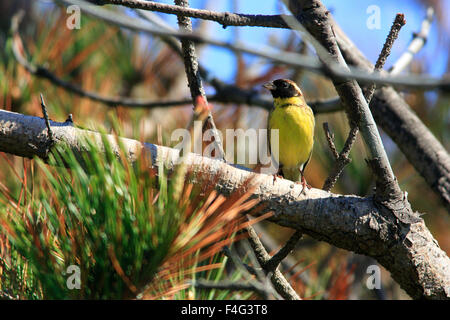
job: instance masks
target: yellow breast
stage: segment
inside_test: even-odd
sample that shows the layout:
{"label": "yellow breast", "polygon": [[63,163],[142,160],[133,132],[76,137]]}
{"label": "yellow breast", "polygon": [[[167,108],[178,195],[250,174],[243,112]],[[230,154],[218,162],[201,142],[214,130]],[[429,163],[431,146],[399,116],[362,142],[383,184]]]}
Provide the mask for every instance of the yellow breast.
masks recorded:
{"label": "yellow breast", "polygon": [[[274,129],[279,129],[279,161],[285,168],[298,168],[307,161],[312,150],[313,146],[313,142],[315,121],[313,113],[309,106],[308,107],[302,98],[296,97],[285,99],[275,99],[275,107],[269,117],[269,130]],[[271,141],[272,150],[275,142]]]}

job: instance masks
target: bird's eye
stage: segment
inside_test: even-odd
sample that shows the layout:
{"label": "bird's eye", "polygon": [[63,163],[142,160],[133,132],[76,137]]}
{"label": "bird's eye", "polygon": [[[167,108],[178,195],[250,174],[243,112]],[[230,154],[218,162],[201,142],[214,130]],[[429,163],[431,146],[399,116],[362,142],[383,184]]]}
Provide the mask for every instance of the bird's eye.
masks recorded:
{"label": "bird's eye", "polygon": [[288,88],[289,86],[290,85],[286,82],[283,82],[282,85],[283,88]]}

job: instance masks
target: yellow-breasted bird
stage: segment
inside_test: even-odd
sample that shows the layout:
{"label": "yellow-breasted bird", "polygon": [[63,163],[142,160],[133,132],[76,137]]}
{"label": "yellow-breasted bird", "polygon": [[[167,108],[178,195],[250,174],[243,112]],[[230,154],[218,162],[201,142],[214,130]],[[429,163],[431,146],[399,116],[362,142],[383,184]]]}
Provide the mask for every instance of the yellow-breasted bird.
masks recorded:
{"label": "yellow-breasted bird", "polygon": [[285,178],[302,184],[303,188],[307,187],[310,188],[305,179],[303,174],[306,166],[311,157],[314,140],[314,131],[315,121],[312,109],[308,106],[300,89],[293,81],[286,79],[278,79],[271,82],[264,84],[263,87],[269,90],[273,97],[274,103],[268,118],[268,138],[269,150],[271,153],[271,147],[270,134],[272,129],[279,129],[279,169],[278,173]]}

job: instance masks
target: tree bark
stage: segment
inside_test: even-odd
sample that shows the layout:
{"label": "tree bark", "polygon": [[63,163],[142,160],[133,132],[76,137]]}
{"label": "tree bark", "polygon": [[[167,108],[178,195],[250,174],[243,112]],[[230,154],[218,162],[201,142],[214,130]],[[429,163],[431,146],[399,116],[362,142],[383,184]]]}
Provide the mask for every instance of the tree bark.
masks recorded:
{"label": "tree bark", "polygon": [[[450,155],[439,141],[424,124],[406,102],[394,88],[387,86],[376,90],[370,106],[373,115],[377,123],[393,140],[408,160],[425,180],[432,190],[438,195],[449,213],[450,213]],[[345,59],[350,64],[365,69],[370,72],[373,68],[372,64],[334,22],[332,27],[336,33],[338,43]]]}
{"label": "tree bark", "polygon": [[[450,260],[434,239],[421,218],[414,223],[403,223],[385,207],[376,203],[373,197],[364,197],[334,194],[315,188],[308,190],[307,194],[302,194],[300,186],[288,180],[279,179],[274,182],[272,176],[253,173],[247,169],[237,168],[223,162],[190,153],[185,157],[185,162],[194,173],[191,177],[192,181],[200,183],[202,179],[210,175],[218,178],[216,189],[226,196],[246,184],[250,178],[254,187],[253,196],[261,201],[265,209],[254,214],[260,215],[268,211],[273,211],[272,221],[280,225],[292,228],[341,248],[372,257],[390,271],[392,276],[412,298],[441,299],[450,299]],[[47,130],[44,119],[0,110],[0,151],[6,152],[24,157],[46,157],[49,144]],[[130,161],[135,161],[139,157],[148,156],[153,166],[163,165],[170,170],[175,167],[180,154],[178,150],[125,138],[120,139],[127,151],[127,155]],[[80,154],[90,151],[82,140],[87,137],[98,145],[102,146],[101,134],[91,131],[74,128],[70,122],[62,123],[50,121],[52,131],[56,144],[64,144]],[[106,136],[117,153],[119,149],[115,136]]]}

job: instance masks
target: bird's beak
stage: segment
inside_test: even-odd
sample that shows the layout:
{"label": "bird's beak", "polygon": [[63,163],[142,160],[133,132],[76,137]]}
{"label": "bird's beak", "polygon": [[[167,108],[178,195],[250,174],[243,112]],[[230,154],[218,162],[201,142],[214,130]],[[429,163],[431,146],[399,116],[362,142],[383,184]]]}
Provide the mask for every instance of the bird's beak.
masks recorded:
{"label": "bird's beak", "polygon": [[274,82],[267,82],[269,83],[265,83],[262,87],[265,87],[263,88],[270,90],[268,91],[275,90],[276,87],[275,86],[273,83]]}

